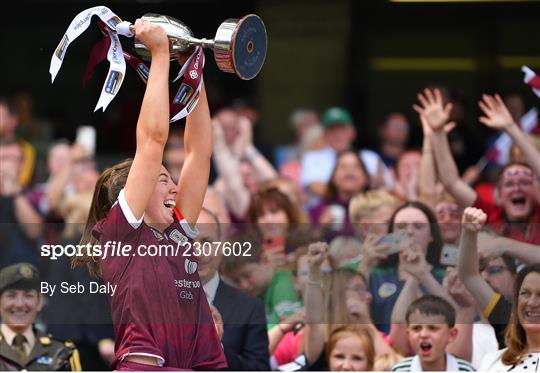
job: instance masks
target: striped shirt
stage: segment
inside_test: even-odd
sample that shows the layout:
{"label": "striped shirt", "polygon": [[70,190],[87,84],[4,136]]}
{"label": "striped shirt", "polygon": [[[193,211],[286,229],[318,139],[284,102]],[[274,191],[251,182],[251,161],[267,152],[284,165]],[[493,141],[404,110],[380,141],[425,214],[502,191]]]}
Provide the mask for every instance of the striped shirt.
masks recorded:
{"label": "striped shirt", "polygon": [[[403,359],[392,367],[391,371],[406,372],[414,372],[423,371],[420,359],[418,355],[417,355]],[[457,358],[451,354],[446,353],[446,361],[447,363],[445,371],[450,371],[454,372],[459,371],[475,371],[474,367],[471,364],[464,360]]]}

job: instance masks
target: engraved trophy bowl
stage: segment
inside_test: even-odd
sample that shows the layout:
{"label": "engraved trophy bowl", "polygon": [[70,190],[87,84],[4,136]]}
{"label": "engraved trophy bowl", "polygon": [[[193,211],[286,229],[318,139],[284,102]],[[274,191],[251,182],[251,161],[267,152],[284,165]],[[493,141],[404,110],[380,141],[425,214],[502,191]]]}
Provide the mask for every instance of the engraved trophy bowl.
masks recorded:
{"label": "engraved trophy bowl", "polygon": [[[214,58],[219,69],[225,72],[233,73],[244,80],[253,79],[260,71],[265,61],[267,46],[267,35],[265,26],[261,18],[254,14],[250,14],[238,19],[227,19],[218,27],[214,39],[198,39],[194,37],[190,28],[180,21],[170,16],[149,13],[141,17],[142,20],[158,24],[163,27],[171,43],[171,60],[177,59],[179,54],[186,54],[191,52],[196,45],[212,49],[214,53]],[[134,48],[137,54],[148,61],[151,57],[149,50],[135,38]]]}

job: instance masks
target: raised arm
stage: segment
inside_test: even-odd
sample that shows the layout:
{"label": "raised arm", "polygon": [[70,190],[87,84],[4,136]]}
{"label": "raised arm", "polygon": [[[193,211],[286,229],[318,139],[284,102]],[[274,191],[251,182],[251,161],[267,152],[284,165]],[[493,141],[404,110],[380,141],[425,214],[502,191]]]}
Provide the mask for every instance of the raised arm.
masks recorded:
{"label": "raised arm", "polygon": [[487,283],[481,276],[479,270],[479,262],[477,246],[477,234],[485,222],[487,218],[486,214],[480,209],[470,207],[465,209],[462,220],[462,229],[458,259],[458,263],[457,267],[459,277],[469,291],[477,301],[477,305],[483,313],[494,293],[493,289]]}
{"label": "raised arm", "polygon": [[405,356],[411,355],[412,350],[408,341],[407,330],[406,313],[408,308],[413,301],[417,299],[419,292],[419,284],[414,276],[409,276],[397,299],[392,311],[391,318],[390,340],[392,341],[392,346],[396,351]]}
{"label": "raised arm", "polygon": [[187,116],[184,139],[185,153],[185,162],[180,175],[178,185],[179,189],[176,199],[176,204],[186,220],[189,224],[194,225],[198,218],[201,209],[208,184],[212,152],[212,125],[204,82],[196,108]]}
{"label": "raised arm", "polygon": [[322,241],[309,245],[308,252],[309,269],[308,282],[304,301],[306,312],[306,325],[304,335],[304,351],[308,364],[313,364],[320,356],[324,348],[324,305],[322,275],[320,268],[321,264],[328,255],[328,245]]}
{"label": "raised arm", "polygon": [[432,147],[435,157],[435,161],[439,177],[441,181],[450,194],[463,206],[471,206],[475,201],[477,196],[475,191],[461,179],[456,165],[452,156],[447,137],[444,128],[448,121],[451,108],[451,104],[443,105],[442,97],[440,91],[436,88],[433,93],[430,89],[425,89],[423,94],[419,92],[418,96],[421,106],[413,105],[414,110],[424,117],[433,130],[432,143]]}
{"label": "raised arm", "polygon": [[249,192],[243,182],[240,171],[240,162],[227,145],[225,141],[223,130],[218,119],[214,116],[214,161],[222,188],[222,195],[226,203],[228,209],[237,217],[244,217],[249,207],[251,197]]}
{"label": "raised arm", "polygon": [[275,178],[279,175],[273,166],[258,150],[254,145],[253,140],[253,124],[245,116],[240,116],[238,126],[239,126],[240,134],[245,144],[242,159],[250,163],[253,169],[257,182],[261,182]]}
{"label": "raised arm", "polygon": [[136,153],[125,185],[125,196],[129,206],[135,218],[141,219],[157,182],[163,157],[163,151],[168,137],[169,125],[169,90],[168,86],[169,66],[169,41],[163,29],[157,25],[137,20],[135,24],[135,36],[151,51],[152,61],[147,84],[137,124],[136,135]]}
{"label": "raised arm", "polygon": [[433,208],[435,207],[437,200],[436,184],[437,182],[437,175],[435,162],[431,145],[432,130],[427,121],[423,116],[420,116],[424,136],[423,141],[421,162],[419,180],[419,188],[420,200],[427,204]]}
{"label": "raised arm", "polygon": [[498,256],[507,255],[517,259],[527,265],[540,264],[540,246],[516,240],[482,231],[478,235],[478,249],[481,256],[491,257]]}
{"label": "raised arm", "polygon": [[480,117],[479,121],[491,128],[504,131],[510,136],[516,146],[520,149],[528,164],[538,177],[540,177],[540,153],[527,138],[519,126],[513,119],[502,99],[498,94],[494,96],[484,94],[481,101],[479,101],[479,105],[485,116]]}
{"label": "raised arm", "polygon": [[475,299],[460,280],[456,268],[450,267],[446,270],[445,287],[458,306],[456,309],[456,323],[455,325],[458,330],[457,338],[447,346],[447,351],[458,357],[470,362],[472,359],[473,347],[472,343],[473,337],[473,325],[476,314]]}

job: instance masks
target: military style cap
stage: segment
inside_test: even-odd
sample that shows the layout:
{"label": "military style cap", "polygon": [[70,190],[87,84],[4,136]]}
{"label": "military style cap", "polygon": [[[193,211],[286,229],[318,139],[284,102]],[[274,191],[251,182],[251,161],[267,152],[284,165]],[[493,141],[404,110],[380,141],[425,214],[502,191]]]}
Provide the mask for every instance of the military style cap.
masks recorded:
{"label": "military style cap", "polygon": [[343,125],[352,126],[353,121],[351,116],[349,112],[345,109],[341,107],[332,107],[327,110],[322,114],[321,119],[322,124],[325,128],[329,128],[335,125]]}
{"label": "military style cap", "polygon": [[29,263],[23,263],[19,263],[8,266],[0,270],[0,294],[5,290],[9,289],[32,290],[38,290],[39,292],[40,287],[39,272],[35,266]]}

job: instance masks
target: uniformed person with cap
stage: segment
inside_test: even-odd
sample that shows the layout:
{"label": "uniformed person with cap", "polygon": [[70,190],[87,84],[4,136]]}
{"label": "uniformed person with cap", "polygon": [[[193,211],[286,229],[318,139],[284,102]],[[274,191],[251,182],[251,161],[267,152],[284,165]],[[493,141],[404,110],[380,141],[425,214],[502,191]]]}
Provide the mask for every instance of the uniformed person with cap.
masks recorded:
{"label": "uniformed person with cap", "polygon": [[40,292],[39,271],[30,263],[19,263],[3,268],[0,272],[0,314],[2,322],[0,326],[0,370],[5,371],[25,370],[44,371],[62,370],[67,371],[80,371],[81,367],[78,352],[72,342],[63,342],[56,340],[50,335],[45,334],[35,328],[33,324],[43,305],[43,297]]}

